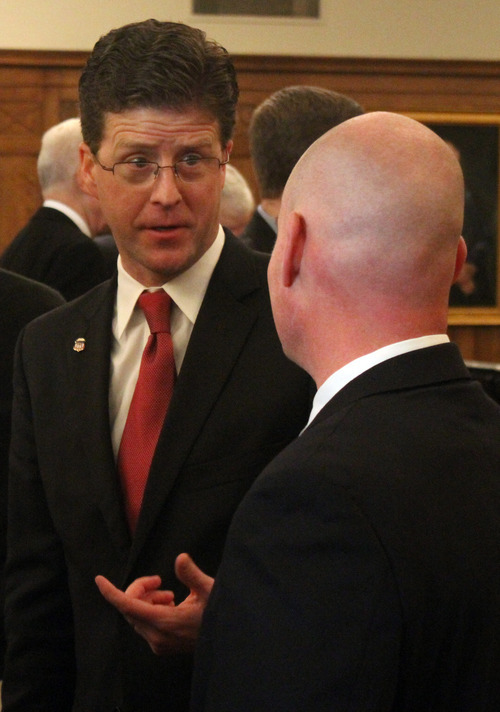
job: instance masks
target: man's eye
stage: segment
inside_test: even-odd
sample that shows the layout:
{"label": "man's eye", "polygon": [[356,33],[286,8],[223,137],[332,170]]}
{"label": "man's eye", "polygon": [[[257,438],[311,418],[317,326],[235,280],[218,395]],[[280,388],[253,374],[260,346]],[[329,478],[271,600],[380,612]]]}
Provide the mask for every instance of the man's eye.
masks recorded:
{"label": "man's eye", "polygon": [[186,164],[188,166],[195,166],[199,164],[202,159],[202,157],[198,155],[194,154],[191,154],[186,156],[182,159],[182,163]]}
{"label": "man's eye", "polygon": [[151,163],[145,159],[140,158],[136,158],[125,162],[127,165],[133,167],[131,168],[136,168],[140,169],[142,168],[146,168],[151,165]]}

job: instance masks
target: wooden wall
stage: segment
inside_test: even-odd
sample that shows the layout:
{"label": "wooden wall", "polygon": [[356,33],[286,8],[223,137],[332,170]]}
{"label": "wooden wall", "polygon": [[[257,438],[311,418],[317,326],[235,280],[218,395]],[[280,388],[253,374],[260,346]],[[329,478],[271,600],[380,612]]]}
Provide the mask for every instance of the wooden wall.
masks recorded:
{"label": "wooden wall", "polygon": [[[402,112],[445,112],[476,115],[500,116],[500,63],[490,62],[362,59],[259,56],[235,56],[241,93],[232,162],[245,174],[256,191],[248,150],[247,128],[254,107],[275,90],[291,84],[308,84],[329,88],[352,96],[368,110],[386,110]],[[78,77],[87,55],[79,52],[0,51],[0,253],[41,203],[36,172],[36,161],[42,133],[53,124],[78,113],[77,90]],[[500,320],[496,314],[485,319],[473,313],[466,316],[451,315],[450,335],[461,347],[466,358],[500,362]]]}

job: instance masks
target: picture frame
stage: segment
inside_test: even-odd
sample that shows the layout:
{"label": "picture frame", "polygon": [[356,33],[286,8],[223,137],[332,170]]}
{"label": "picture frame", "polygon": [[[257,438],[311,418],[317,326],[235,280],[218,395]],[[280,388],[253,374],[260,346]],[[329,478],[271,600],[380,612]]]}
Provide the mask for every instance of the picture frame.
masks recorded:
{"label": "picture frame", "polygon": [[320,15],[320,0],[192,0],[192,15],[239,16],[250,16],[271,18],[275,17],[300,19],[307,18],[318,19]]}
{"label": "picture frame", "polygon": [[468,244],[468,261],[461,276],[460,283],[454,286],[450,295],[449,325],[500,325],[500,227],[499,214],[500,192],[500,114],[485,114],[422,112],[403,112],[408,116],[425,124],[448,142],[458,155],[463,169],[466,188],[465,213],[463,232],[464,238]]}

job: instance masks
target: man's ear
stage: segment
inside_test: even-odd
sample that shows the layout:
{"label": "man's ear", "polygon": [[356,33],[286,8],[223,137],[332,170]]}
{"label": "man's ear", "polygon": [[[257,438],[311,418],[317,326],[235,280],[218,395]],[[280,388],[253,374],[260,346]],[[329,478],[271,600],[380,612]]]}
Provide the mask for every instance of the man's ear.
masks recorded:
{"label": "man's ear", "polygon": [[292,211],[287,217],[287,223],[285,227],[286,232],[282,266],[283,274],[283,284],[286,288],[292,286],[300,271],[306,237],[306,227],[304,217],[299,213]]}
{"label": "man's ear", "polygon": [[80,165],[77,177],[78,182],[82,190],[95,198],[99,198],[94,178],[94,172],[96,169],[96,163],[90,149],[86,143],[82,143],[79,148]]}
{"label": "man's ear", "polygon": [[458,244],[456,256],[455,270],[454,272],[453,283],[456,281],[459,275],[466,260],[467,254],[467,247],[464,238],[461,236]]}
{"label": "man's ear", "polygon": [[233,140],[229,140],[225,147],[223,151],[224,152],[227,154],[227,160],[229,160],[233,147]]}

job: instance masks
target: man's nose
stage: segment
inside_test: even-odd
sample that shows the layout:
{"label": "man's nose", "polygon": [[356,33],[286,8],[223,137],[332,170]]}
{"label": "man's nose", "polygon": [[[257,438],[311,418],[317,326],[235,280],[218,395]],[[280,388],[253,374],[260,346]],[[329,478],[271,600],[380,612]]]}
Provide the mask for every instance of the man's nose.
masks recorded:
{"label": "man's nose", "polygon": [[160,203],[166,205],[174,204],[182,200],[182,195],[179,184],[181,180],[175,176],[174,166],[165,166],[160,168],[155,179],[154,177],[151,195],[151,201]]}

